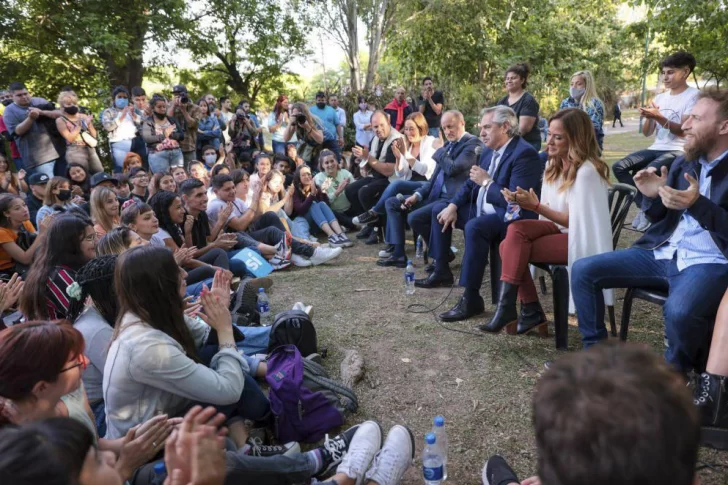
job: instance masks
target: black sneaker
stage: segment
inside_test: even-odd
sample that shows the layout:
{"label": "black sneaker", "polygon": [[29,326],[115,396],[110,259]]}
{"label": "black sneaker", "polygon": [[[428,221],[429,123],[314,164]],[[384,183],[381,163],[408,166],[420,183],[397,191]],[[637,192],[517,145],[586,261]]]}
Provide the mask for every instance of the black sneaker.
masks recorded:
{"label": "black sneaker", "polygon": [[321,471],[314,476],[320,480],[331,474],[341,462],[348,449],[353,438],[360,425],[356,425],[343,432],[333,438],[329,438],[327,434],[323,444],[318,449],[320,450],[323,462]]}
{"label": "black sneaker", "polygon": [[263,445],[261,438],[250,438],[246,441],[247,448],[244,453],[250,456],[267,457],[278,455],[289,455],[300,454],[300,445],[296,442],[291,442],[281,445]]}
{"label": "black sneaker", "polygon": [[385,242],[384,241],[383,228],[378,228],[372,232],[369,236],[365,242],[366,245],[373,245]]}
{"label": "black sneaker", "polygon": [[374,227],[372,226],[365,226],[356,236],[357,239],[367,239],[374,231]]}
{"label": "black sneaker", "polygon": [[486,463],[482,472],[482,480],[484,485],[507,485],[513,483],[520,483],[515,473],[501,456],[493,455]]}
{"label": "black sneaker", "polygon": [[353,224],[362,225],[368,224],[378,221],[379,215],[371,210],[366,212],[359,215],[352,219]]}

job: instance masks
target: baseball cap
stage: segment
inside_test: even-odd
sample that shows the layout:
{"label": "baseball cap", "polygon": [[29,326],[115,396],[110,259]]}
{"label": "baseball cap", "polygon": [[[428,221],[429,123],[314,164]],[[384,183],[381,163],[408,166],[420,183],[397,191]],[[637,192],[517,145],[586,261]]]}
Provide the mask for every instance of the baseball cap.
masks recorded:
{"label": "baseball cap", "polygon": [[180,84],[181,85],[175,85],[173,88],[173,94],[180,94],[187,93],[187,90],[185,86]]}
{"label": "baseball cap", "polygon": [[118,186],[118,180],[109,174],[104,172],[100,172],[93,175],[90,182],[90,185],[92,188],[106,181],[110,181],[113,185]]}
{"label": "baseball cap", "polygon": [[49,179],[50,179],[48,175],[44,173],[33,173],[28,179],[28,184],[31,185],[43,185],[48,183]]}

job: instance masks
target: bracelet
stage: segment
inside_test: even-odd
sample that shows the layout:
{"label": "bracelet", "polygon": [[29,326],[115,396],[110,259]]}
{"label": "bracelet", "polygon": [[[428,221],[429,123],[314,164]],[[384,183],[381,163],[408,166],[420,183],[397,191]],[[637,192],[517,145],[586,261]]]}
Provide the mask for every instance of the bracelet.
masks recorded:
{"label": "bracelet", "polygon": [[236,344],[234,343],[221,343],[218,345],[218,349],[221,350],[226,348],[231,349],[236,351],[238,350]]}

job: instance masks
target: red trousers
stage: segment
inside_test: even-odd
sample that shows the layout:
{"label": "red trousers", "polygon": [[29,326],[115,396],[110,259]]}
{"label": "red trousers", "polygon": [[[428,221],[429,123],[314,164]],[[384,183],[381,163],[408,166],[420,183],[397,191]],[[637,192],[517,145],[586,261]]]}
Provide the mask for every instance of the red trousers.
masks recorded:
{"label": "red trousers", "polygon": [[551,221],[537,220],[522,220],[511,223],[508,227],[505,238],[500,245],[500,253],[502,261],[501,281],[507,282],[519,286],[518,297],[524,303],[532,303],[538,301],[538,295],[529,268],[529,263],[566,264],[568,260],[568,235],[560,232],[558,226]]}

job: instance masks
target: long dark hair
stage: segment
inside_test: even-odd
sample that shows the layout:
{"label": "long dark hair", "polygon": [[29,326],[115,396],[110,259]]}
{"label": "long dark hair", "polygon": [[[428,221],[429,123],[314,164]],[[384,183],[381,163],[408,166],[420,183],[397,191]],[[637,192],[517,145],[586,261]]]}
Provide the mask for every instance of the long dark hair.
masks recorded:
{"label": "long dark hair", "polygon": [[165,191],[161,191],[154,194],[148,202],[155,214],[159,222],[159,227],[168,232],[177,246],[181,247],[184,243],[179,225],[173,222],[169,214],[169,209],[171,205],[179,196],[175,193]]}
{"label": "long dark hair", "polygon": [[[43,381],[51,383],[56,381],[67,362],[84,352],[84,339],[80,332],[72,327],[66,320],[60,323],[44,322],[31,322],[14,325],[0,332],[0,396],[15,401],[22,401],[31,399],[34,386],[39,382]],[[0,403],[0,425],[8,424],[9,420],[3,411],[3,407]]]}
{"label": "long dark hair", "polygon": [[[293,184],[296,190],[299,194],[304,195],[302,182],[301,181],[301,171],[304,169],[308,169],[310,172],[311,170],[309,166],[304,164],[298,167],[294,173],[293,178]],[[333,156],[333,152],[328,152],[331,153]]]}
{"label": "long dark hair", "polygon": [[179,343],[190,358],[199,362],[197,351],[193,338],[184,320],[184,303],[179,291],[181,272],[171,252],[165,248],[150,246],[139,246],[124,252],[119,258],[116,266],[114,283],[119,302],[119,311],[114,333],[115,340],[121,329],[120,323],[125,314],[131,313],[137,316],[148,325],[167,334]]}
{"label": "long dark hair", "polygon": [[85,308],[85,300],[90,296],[96,309],[110,326],[114,325],[118,316],[118,302],[114,288],[114,272],[117,259],[117,255],[112,254],[99,256],[86,263],[76,274],[76,280],[81,288],[80,298],[72,300],[68,318],[72,321],[76,320]]}
{"label": "long dark hair", "polygon": [[5,214],[6,211],[9,211],[11,205],[14,200],[21,197],[16,195],[8,193],[0,194],[0,227],[10,228],[11,224],[9,218]]}
{"label": "long dark hair", "polygon": [[[88,196],[90,189],[90,175],[88,169],[81,164],[72,162],[68,164],[66,172],[66,178],[70,181],[71,186],[76,185],[80,187],[85,195]],[[70,168],[80,168],[84,171],[85,175],[84,181],[79,183],[71,179],[70,174]]]}
{"label": "long dark hair", "polygon": [[31,484],[58,485],[71,485],[78,484],[83,465],[90,449],[95,446],[93,434],[86,426],[74,419],[67,417],[54,417],[26,425],[20,428],[11,427],[0,431],[0,474],[4,482],[18,485]]}
{"label": "long dark hair", "polygon": [[47,305],[47,282],[55,268],[59,266],[67,266],[76,271],[87,262],[80,247],[87,227],[92,226],[91,221],[71,214],[63,214],[56,217],[44,235],[34,256],[33,262],[25,278],[25,285],[21,300],[21,310],[28,320],[39,320],[48,318]]}

